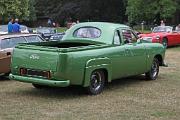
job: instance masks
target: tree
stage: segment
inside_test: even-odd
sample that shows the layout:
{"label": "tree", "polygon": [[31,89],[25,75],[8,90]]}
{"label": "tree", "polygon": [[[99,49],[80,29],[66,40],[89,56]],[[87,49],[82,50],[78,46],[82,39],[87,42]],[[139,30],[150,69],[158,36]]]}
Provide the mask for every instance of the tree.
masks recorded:
{"label": "tree", "polygon": [[7,19],[9,17],[17,17],[21,19],[27,19],[27,18],[29,15],[29,9],[27,8],[29,8],[28,4],[29,6],[29,0],[0,0],[0,14],[3,18]]}
{"label": "tree", "polygon": [[36,4],[35,0],[29,0],[28,8],[29,14],[28,20],[31,21],[35,21],[37,19],[36,15],[35,4]]}
{"label": "tree", "polygon": [[[123,22],[126,18],[125,13],[125,9],[126,1],[128,0],[110,0],[112,1],[106,0],[63,0],[59,0],[57,3],[57,0],[37,0],[36,7],[38,17],[39,16],[47,16],[53,19],[62,23],[64,23],[68,18],[72,18],[72,20],[74,20],[78,19],[81,21],[99,21],[114,22],[123,23]],[[47,5],[48,3],[48,7]]]}
{"label": "tree", "polygon": [[153,22],[155,19],[158,23],[161,19],[169,19],[173,17],[173,15],[176,11],[178,7],[178,5],[177,1],[173,0],[128,0],[127,8],[126,9],[126,13],[128,16],[128,18],[129,22],[133,23],[134,22],[140,22],[146,20],[144,21]]}

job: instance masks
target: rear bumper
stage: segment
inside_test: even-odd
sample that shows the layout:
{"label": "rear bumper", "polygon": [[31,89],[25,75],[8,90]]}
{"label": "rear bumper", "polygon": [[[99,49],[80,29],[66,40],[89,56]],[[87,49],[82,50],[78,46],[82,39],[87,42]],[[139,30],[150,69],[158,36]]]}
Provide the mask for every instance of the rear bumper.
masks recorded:
{"label": "rear bumper", "polygon": [[61,80],[57,81],[53,80],[43,79],[39,78],[29,77],[22,76],[10,74],[9,77],[10,79],[22,82],[31,83],[36,84],[49,86],[60,87],[66,87],[70,85],[70,81],[68,80]]}

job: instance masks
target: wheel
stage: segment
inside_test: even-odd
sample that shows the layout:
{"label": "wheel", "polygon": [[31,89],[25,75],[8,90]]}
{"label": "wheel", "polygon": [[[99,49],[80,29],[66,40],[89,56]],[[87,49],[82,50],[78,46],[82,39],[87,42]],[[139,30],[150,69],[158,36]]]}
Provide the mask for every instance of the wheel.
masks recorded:
{"label": "wheel", "polygon": [[32,84],[33,87],[38,89],[42,89],[46,87],[44,85]]}
{"label": "wheel", "polygon": [[104,72],[99,70],[95,70],[94,73],[93,71],[90,77],[90,84],[88,88],[87,86],[87,90],[89,94],[94,95],[100,94],[103,90],[105,82],[105,77]]}
{"label": "wheel", "polygon": [[156,80],[157,76],[158,78],[159,68],[159,61],[155,58],[154,58],[150,71],[149,70],[146,74],[145,72],[145,75],[148,81],[149,80]]}
{"label": "wheel", "polygon": [[162,43],[162,44],[166,49],[168,46],[168,42],[167,38],[163,38]]}

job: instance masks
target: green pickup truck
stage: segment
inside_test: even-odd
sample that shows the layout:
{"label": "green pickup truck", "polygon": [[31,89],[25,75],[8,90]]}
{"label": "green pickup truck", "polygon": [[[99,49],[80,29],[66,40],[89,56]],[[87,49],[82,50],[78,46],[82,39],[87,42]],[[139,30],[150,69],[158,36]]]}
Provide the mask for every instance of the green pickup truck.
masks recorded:
{"label": "green pickup truck", "polygon": [[87,22],[85,23],[80,23],[75,25],[68,30],[67,30],[65,35],[61,41],[54,41],[50,42],[38,43],[23,44],[16,46],[13,52],[12,59],[10,79],[30,83],[36,88],[41,88],[45,86],[58,87],[64,87],[72,85],[79,85],[85,87],[89,94],[95,95],[102,92],[105,84],[105,82],[110,82],[115,79],[141,74],[145,74],[146,78],[149,80],[154,80],[157,78],[159,71],[159,66],[164,65],[164,61],[165,49],[162,44],[156,43],[151,43],[145,42],[141,39],[138,38],[131,28],[125,25],[109,23],[99,22]]}

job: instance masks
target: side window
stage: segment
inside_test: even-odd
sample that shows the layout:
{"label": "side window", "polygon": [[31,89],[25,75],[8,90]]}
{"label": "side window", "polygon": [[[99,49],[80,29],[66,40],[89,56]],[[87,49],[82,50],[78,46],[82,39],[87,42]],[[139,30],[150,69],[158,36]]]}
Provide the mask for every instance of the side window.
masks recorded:
{"label": "side window", "polygon": [[120,39],[120,35],[119,31],[116,31],[114,35],[114,40],[113,41],[114,45],[120,45],[121,40]]}
{"label": "side window", "polygon": [[122,30],[123,39],[125,44],[130,43],[136,42],[137,40],[137,38],[131,30]]}

